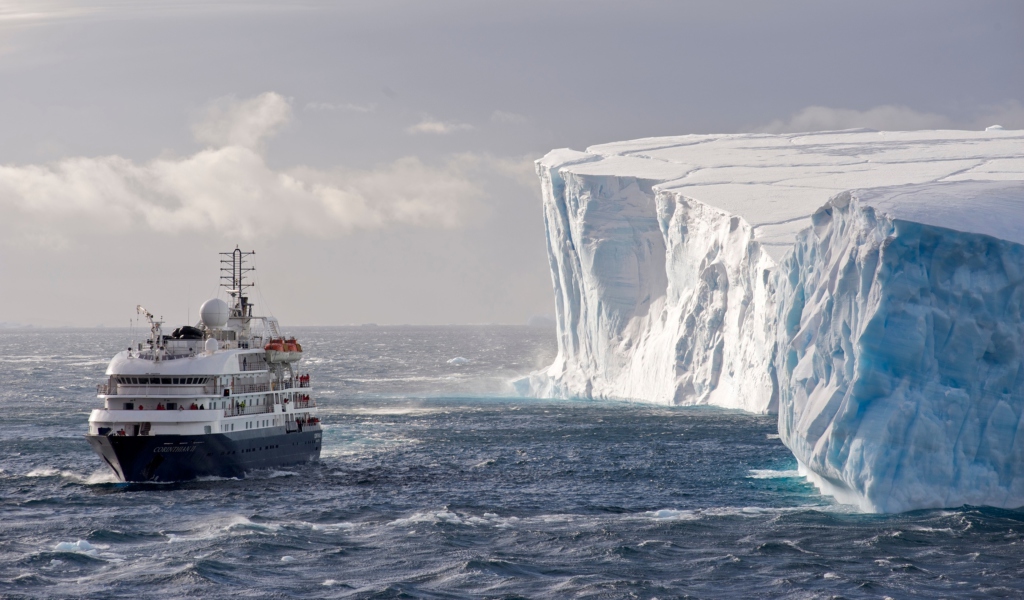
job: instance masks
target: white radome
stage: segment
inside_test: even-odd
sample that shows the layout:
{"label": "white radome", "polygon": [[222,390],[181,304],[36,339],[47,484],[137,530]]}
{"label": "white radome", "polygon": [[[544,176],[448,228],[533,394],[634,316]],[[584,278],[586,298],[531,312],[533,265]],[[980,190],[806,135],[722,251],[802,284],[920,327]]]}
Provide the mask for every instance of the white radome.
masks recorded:
{"label": "white radome", "polygon": [[215,352],[219,349],[219,341],[213,338],[211,338],[206,340],[205,344],[205,348],[206,352],[211,354]]}
{"label": "white radome", "polygon": [[201,319],[206,326],[211,329],[217,329],[222,328],[227,324],[229,316],[229,308],[226,302],[218,298],[214,298],[205,302],[201,307]]}

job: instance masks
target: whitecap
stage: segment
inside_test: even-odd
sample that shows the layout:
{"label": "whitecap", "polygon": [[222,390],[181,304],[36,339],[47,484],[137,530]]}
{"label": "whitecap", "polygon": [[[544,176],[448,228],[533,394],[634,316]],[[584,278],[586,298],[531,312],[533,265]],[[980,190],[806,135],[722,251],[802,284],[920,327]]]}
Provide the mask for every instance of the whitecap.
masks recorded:
{"label": "whitecap", "polygon": [[651,519],[666,520],[695,520],[701,517],[695,511],[689,510],[662,509],[655,511],[648,511],[643,514]]}
{"label": "whitecap", "polygon": [[94,485],[119,482],[117,478],[109,469],[104,469],[98,470],[89,475],[84,475],[70,471],[47,467],[30,470],[25,476],[42,478],[53,477],[61,477],[72,481],[76,483],[87,485]]}
{"label": "whitecap", "polygon": [[797,478],[801,476],[798,470],[782,470],[760,469],[753,469],[748,472],[747,478],[756,479],[767,479],[790,478]]}

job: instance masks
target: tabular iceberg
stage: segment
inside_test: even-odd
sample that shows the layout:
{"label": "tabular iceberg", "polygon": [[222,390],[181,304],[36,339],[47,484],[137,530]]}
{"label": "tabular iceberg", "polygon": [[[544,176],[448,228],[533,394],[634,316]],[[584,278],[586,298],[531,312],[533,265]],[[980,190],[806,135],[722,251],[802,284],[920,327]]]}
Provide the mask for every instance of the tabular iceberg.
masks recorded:
{"label": "tabular iceberg", "polygon": [[[807,472],[823,487],[875,511],[985,500],[986,504],[1024,503],[1009,453],[1017,452],[1013,436],[992,446],[988,466],[979,466],[977,445],[969,451],[971,434],[995,443],[983,430],[947,426],[929,451],[924,427],[912,425],[913,448],[897,430],[914,419],[893,420],[886,393],[902,389],[900,410],[916,415],[942,414],[957,389],[966,421],[1003,422],[1023,411],[1019,324],[1021,279],[1013,264],[1021,243],[1012,232],[1024,229],[1024,205],[1017,181],[1024,180],[1024,132],[998,130],[897,132],[849,131],[812,134],[686,136],[637,140],[591,147],[585,152],[557,149],[538,161],[549,257],[555,293],[559,351],[553,365],[517,383],[522,392],[541,396],[626,399],[667,404],[707,404],[762,413],[780,412],[780,432]],[[987,344],[981,356],[1001,356],[966,388],[967,379],[948,380],[946,367],[871,362],[897,331],[911,331],[895,308],[909,291],[903,278],[865,271],[883,264],[899,273],[935,268],[939,257],[952,277],[991,287],[954,297],[946,280],[923,277],[918,292],[949,303],[940,310],[950,320],[987,306],[968,346],[959,332],[936,365],[955,355],[968,362],[978,357],[965,351]],[[943,254],[926,257],[900,248],[915,244],[910,234],[941,240]],[[943,486],[985,489],[974,496],[948,494],[939,501],[924,480]],[[855,289],[850,274],[840,291],[831,286],[838,268],[856,271],[867,283]],[[946,480],[918,466],[937,457],[949,462]],[[883,260],[869,264],[868,240],[876,240]],[[866,421],[859,411],[885,405]],[[995,489],[1016,500],[992,500]],[[954,452],[964,453],[960,462],[950,462]],[[1016,419],[1003,433],[1016,430]]]}
{"label": "tabular iceberg", "polygon": [[777,312],[779,325],[777,367],[781,381],[780,436],[800,462],[802,470],[823,489],[866,510],[888,512],[969,504],[1015,507],[1024,505],[1024,435],[1017,435],[1024,418],[1024,182],[964,182],[852,191],[838,195],[812,217],[813,227],[801,233],[778,273]]}

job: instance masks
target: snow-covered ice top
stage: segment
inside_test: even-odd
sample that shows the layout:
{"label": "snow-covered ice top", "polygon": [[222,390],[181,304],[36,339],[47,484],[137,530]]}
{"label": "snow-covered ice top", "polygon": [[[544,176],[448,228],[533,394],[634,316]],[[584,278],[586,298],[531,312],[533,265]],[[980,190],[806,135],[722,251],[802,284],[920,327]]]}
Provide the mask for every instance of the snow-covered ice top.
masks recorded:
{"label": "snow-covered ice top", "polygon": [[786,253],[809,217],[832,195],[851,189],[969,180],[1024,180],[1024,130],[882,132],[861,129],[832,132],[775,135],[763,134],[693,135],[641,139],[593,146],[582,152],[564,149],[552,151],[539,161],[539,166],[571,172],[575,176],[621,176],[645,180],[659,190],[675,193],[740,217],[754,228],[754,237],[777,262]]}
{"label": "snow-covered ice top", "polygon": [[851,191],[861,206],[869,206],[879,213],[884,214],[894,219],[918,223],[968,233],[982,234],[1024,245],[1024,181],[954,181],[930,184],[901,186]]}

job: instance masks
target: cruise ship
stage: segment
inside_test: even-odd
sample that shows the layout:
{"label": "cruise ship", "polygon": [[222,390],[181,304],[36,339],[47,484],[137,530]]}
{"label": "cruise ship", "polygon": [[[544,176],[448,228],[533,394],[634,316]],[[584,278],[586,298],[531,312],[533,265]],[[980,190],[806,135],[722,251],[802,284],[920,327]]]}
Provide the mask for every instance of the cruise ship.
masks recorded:
{"label": "cruise ship", "polygon": [[122,482],[184,481],[201,477],[241,477],[253,469],[282,467],[318,460],[323,436],[310,376],[297,370],[303,351],[297,340],[283,336],[276,318],[255,316],[248,294],[253,285],[247,281],[253,253],[236,250],[221,255],[221,282],[231,302],[216,297],[201,305],[201,321],[193,326],[182,326],[165,336],[162,323],[140,305],[136,310],[149,322],[150,338],[114,355],[106,371],[107,381],[98,385],[97,394],[104,406],[91,411],[87,441]]}

